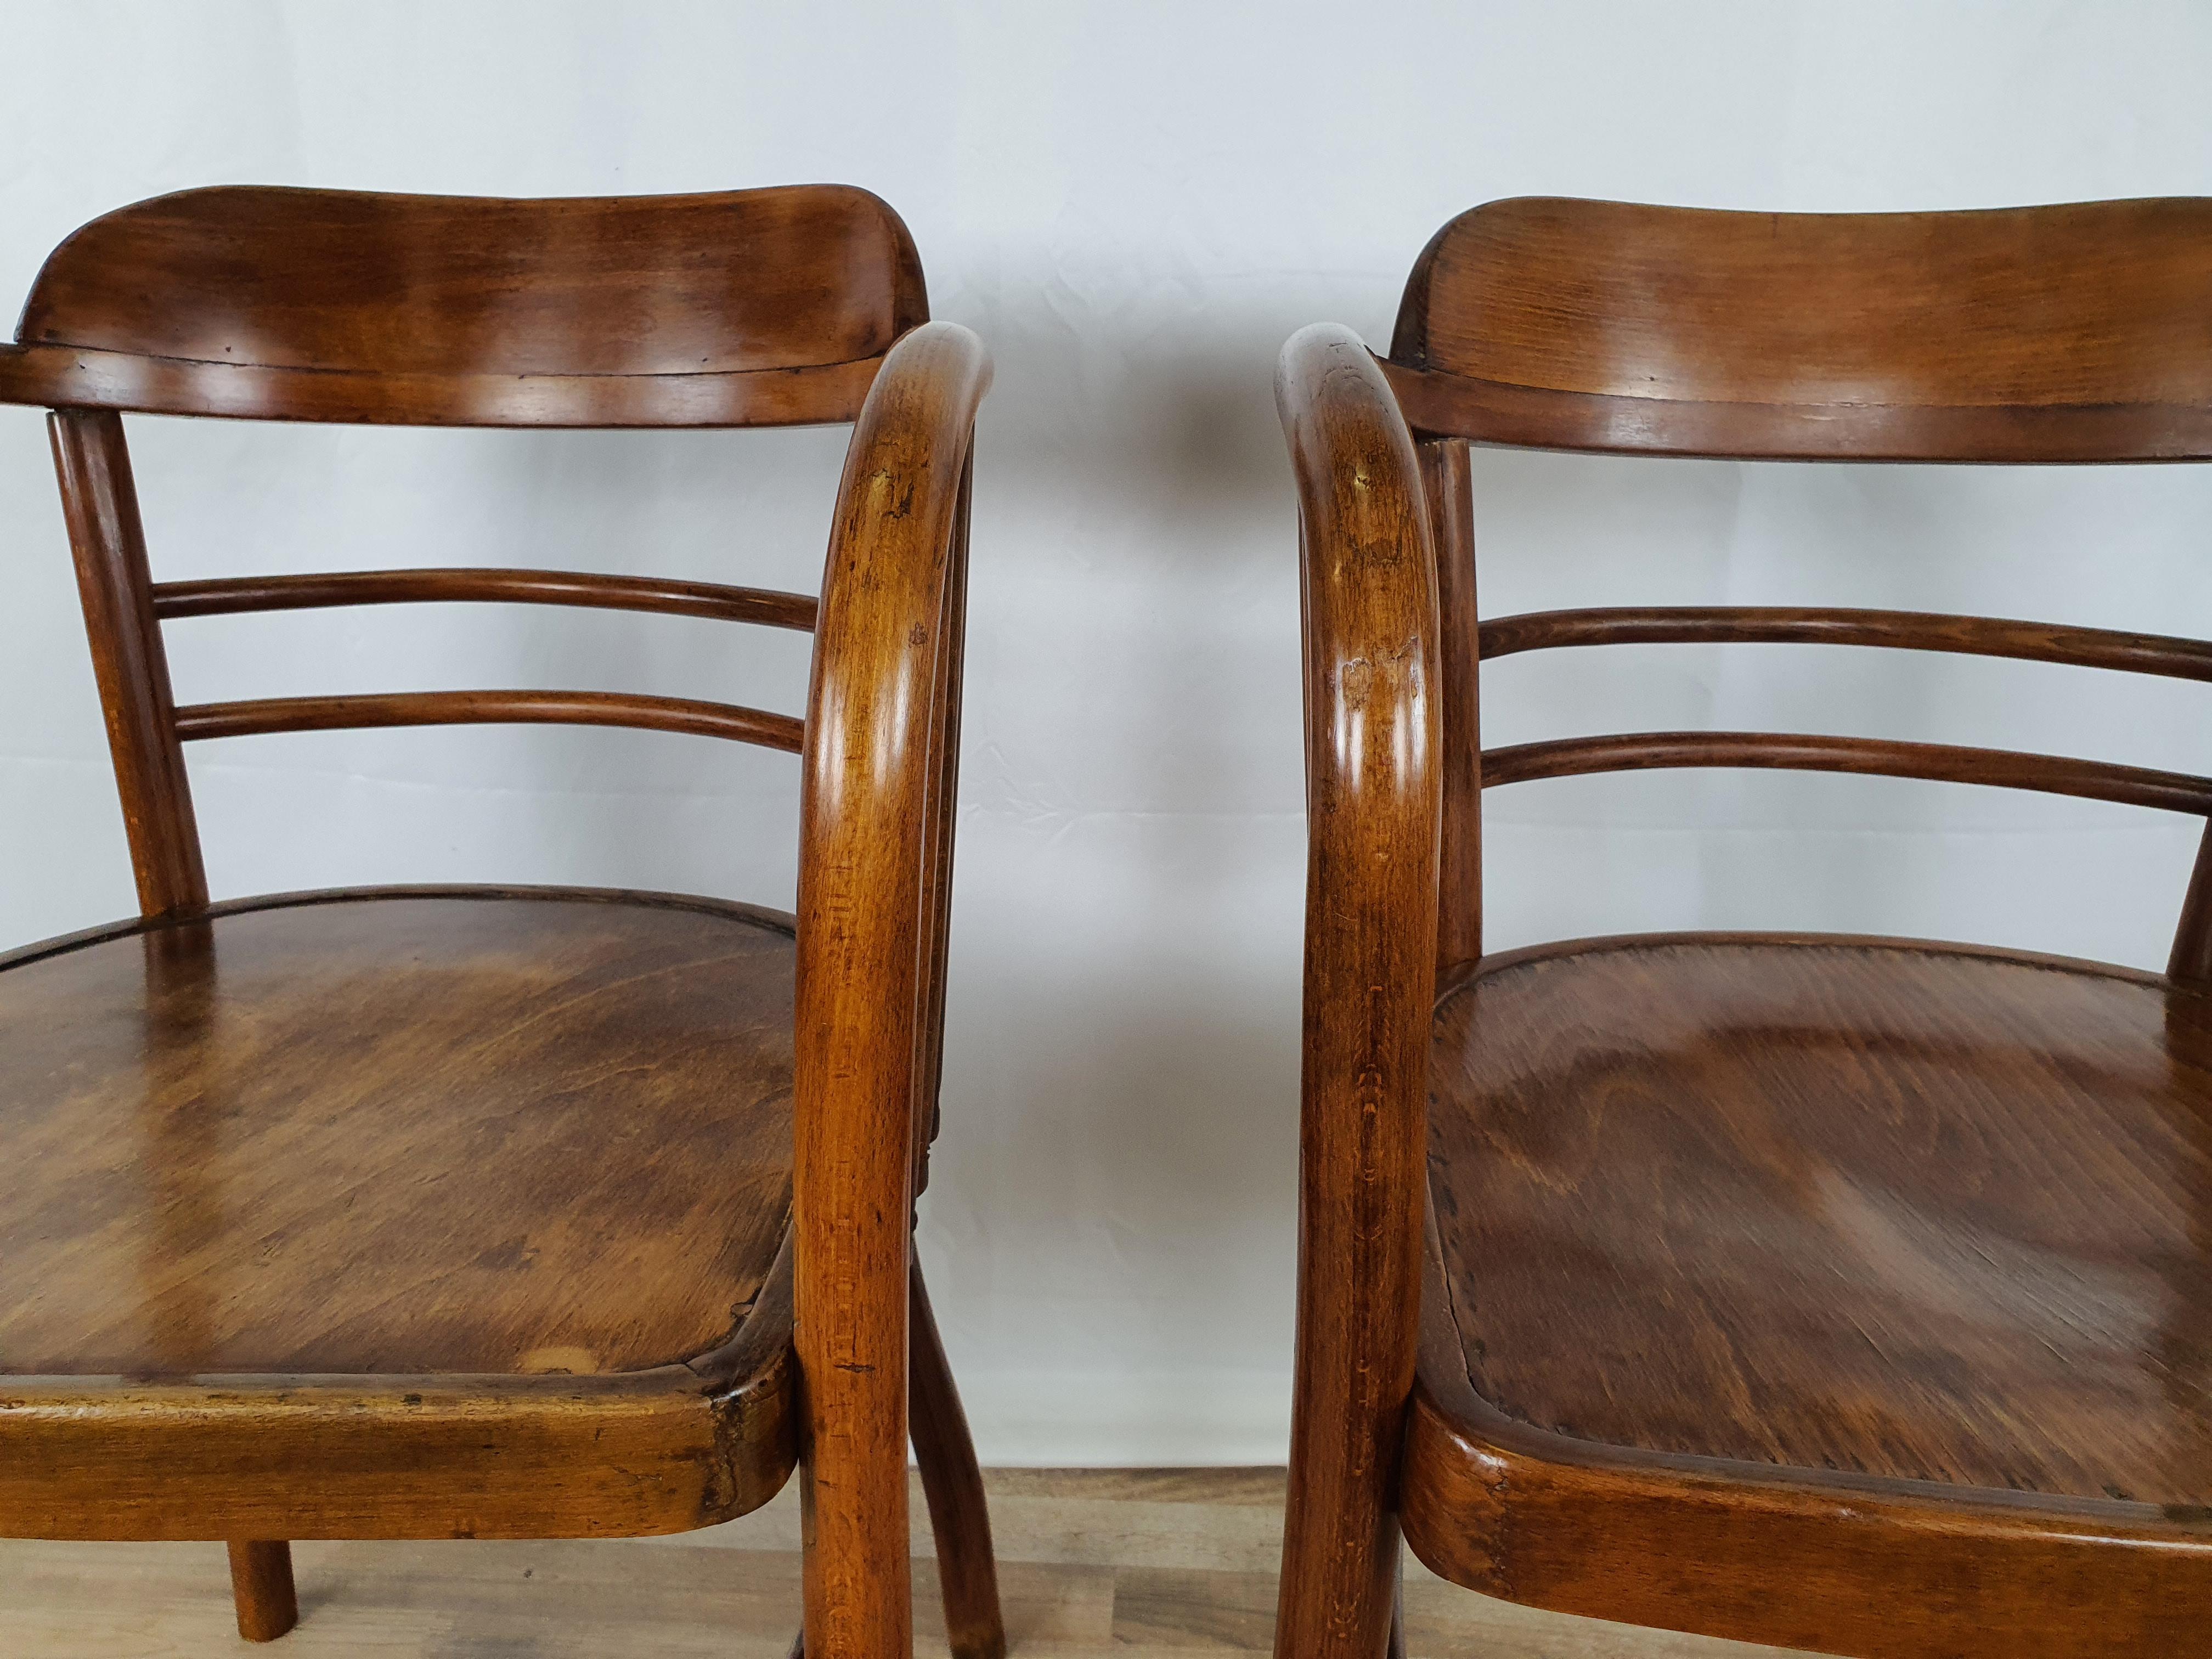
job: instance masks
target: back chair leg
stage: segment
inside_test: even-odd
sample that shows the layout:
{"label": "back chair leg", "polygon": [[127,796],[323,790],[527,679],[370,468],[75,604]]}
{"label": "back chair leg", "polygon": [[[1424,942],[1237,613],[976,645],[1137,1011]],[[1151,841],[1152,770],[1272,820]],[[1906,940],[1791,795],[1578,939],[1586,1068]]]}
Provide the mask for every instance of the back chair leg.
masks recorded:
{"label": "back chair leg", "polygon": [[287,1633],[297,1622],[298,1612],[289,1544],[284,1541],[231,1541],[228,1547],[237,1623],[240,1637],[252,1642],[269,1642]]}
{"label": "back chair leg", "polygon": [[917,1257],[910,1267],[909,1426],[936,1545],[948,1637],[955,1659],[1003,1659],[1006,1650],[989,1523],[981,1474],[965,1415],[945,1355]]}

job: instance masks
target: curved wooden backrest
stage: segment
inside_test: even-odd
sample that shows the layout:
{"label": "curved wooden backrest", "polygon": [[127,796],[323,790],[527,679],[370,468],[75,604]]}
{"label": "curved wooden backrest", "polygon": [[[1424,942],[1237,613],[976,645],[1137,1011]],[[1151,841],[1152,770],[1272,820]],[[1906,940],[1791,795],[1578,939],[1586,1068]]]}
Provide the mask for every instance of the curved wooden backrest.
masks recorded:
{"label": "curved wooden backrest", "polygon": [[2212,198],[2142,199],[1979,211],[1859,215],[1765,214],[1524,198],[1477,207],[1440,230],[1416,264],[1403,301],[1387,371],[1415,426],[1486,442],[1648,453],[1977,461],[2169,459],[2212,457]]}
{"label": "curved wooden backrest", "polygon": [[148,915],[204,903],[207,896],[181,744],[194,739],[336,727],[514,721],[617,725],[720,736],[798,751],[805,730],[796,717],[708,702],[615,693],[465,691],[277,699],[177,707],[171,690],[161,625],[183,617],[343,605],[502,601],[650,611],[813,629],[814,598],[694,581],[472,568],[396,570],[166,583],[152,580],[119,411],[447,425],[746,425],[856,420],[895,346],[927,321],[924,282],[911,237],[884,203],[857,188],[812,185],[667,198],[494,200],[251,187],[195,190],[123,208],[76,231],[46,260],[25,309],[18,346],[0,349],[0,401],[45,404],[138,878]]}
{"label": "curved wooden backrest", "polygon": [[86,224],[56,249],[36,279],[11,349],[0,347],[0,401],[283,419],[498,425],[748,425],[854,418],[872,362],[928,312],[913,240],[895,213],[870,192],[842,185],[807,185],[684,196],[515,200],[241,186],[192,190],[130,205]]}
{"label": "curved wooden backrest", "polygon": [[[1480,748],[1475,664],[1525,650],[1617,643],[1767,641],[1882,646],[2071,664],[2212,680],[2212,645],[2191,639],[1978,617],[1849,610],[1731,607],[1598,609],[1476,620],[1468,442],[1662,455],[1966,462],[2110,462],[2212,459],[2212,198],[2108,202],[1989,211],[1885,215],[1767,215],[1529,198],[1494,203],[1455,218],[1432,240],[1410,276],[1385,374],[1414,431],[1437,550],[1443,737],[1440,962],[1448,970],[1480,956],[1480,793],[1505,783],[1610,770],[1717,766],[1813,769],[1985,783],[2128,803],[2212,817],[2212,779],[2081,760],[1840,737],[1729,732],[1640,732]],[[2174,942],[2172,972],[2212,979],[2212,832],[2208,832]]]}

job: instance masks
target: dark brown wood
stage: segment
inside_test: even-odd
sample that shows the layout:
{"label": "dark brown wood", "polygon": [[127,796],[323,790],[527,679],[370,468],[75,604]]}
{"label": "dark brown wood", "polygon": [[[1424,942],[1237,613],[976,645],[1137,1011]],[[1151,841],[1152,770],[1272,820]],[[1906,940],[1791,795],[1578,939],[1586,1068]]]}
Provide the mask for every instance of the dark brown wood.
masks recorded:
{"label": "dark brown wood", "polygon": [[806,720],[799,898],[796,1222],[805,1244],[797,1264],[798,1352],[810,1425],[802,1491],[810,1548],[805,1566],[805,1644],[811,1659],[904,1659],[912,1642],[906,1480],[910,1220],[928,962],[940,920],[923,904],[939,837],[933,816],[951,810],[933,735],[944,732],[957,524],[975,410],[990,380],[988,359],[972,333],[933,323],[910,333],[889,356],[855,428],[833,522]]}
{"label": "dark brown wood", "polygon": [[2202,296],[2212,276],[2212,203],[2197,198],[2095,203],[1971,213],[1777,215],[1524,198],[1474,209],[1442,229],[1416,264],[1401,309],[1389,375],[1415,428],[1512,445],[1650,453],[1960,461],[2097,461],[2212,458],[2212,324]]}
{"label": "dark brown wood", "polygon": [[[764,1503],[809,1451],[808,1647],[820,1659],[904,1652],[906,1302],[917,1099],[934,1088],[955,774],[969,449],[988,362],[972,334],[928,324],[920,263],[896,216],[866,191],[810,187],[678,198],[519,203],[252,189],[192,191],[110,214],[56,251],[0,363],[0,400],[47,405],[144,908],[150,917],[0,957],[0,1532],[48,1537],[233,1539],[242,1631],[276,1634],[287,1537],[596,1536],[683,1531]],[[150,583],[117,410],[439,425],[760,426],[858,418],[821,601],[694,581],[464,569]],[[179,744],[187,736],[491,719],[622,723],[809,748],[801,885],[810,929],[739,906],[646,895],[459,889],[318,894],[207,906]],[[449,601],[566,603],[811,628],[821,609],[812,708],[831,727],[722,705],[603,693],[468,691],[173,707],[159,619],[341,604]],[[924,1451],[945,1493],[975,1456],[924,1309]],[[961,1510],[949,1555],[956,1637],[996,1628],[987,1530]]]}
{"label": "dark brown wood", "polygon": [[50,415],[49,426],[68,529],[143,913],[150,916],[204,903],[208,895],[190,788],[177,736],[166,653],[149,599],[149,568],[137,495],[120,418],[112,413],[64,411]]}
{"label": "dark brown wood", "polygon": [[2118,670],[2203,681],[2212,680],[2212,643],[2191,639],[1976,617],[1846,609],[1723,606],[1601,608],[1540,612],[1487,620],[1481,624],[1480,654],[1484,660],[1534,649],[1612,644],[1777,642],[1856,645],[1983,655]]}
{"label": "dark brown wood", "polygon": [[1464,441],[1431,439],[1419,446],[1426,507],[1435,535],[1439,623],[1442,823],[1439,857],[1438,972],[1441,975],[1481,957],[1483,898],[1480,829],[1482,775],[1476,597],[1469,456]]}
{"label": "dark brown wood", "polygon": [[[0,976],[0,1372],[173,1377],[209,1373],[605,1374],[684,1363],[722,1342],[764,1279],[789,1207],[793,943],[787,921],[738,906],[582,897],[399,895],[228,909],[210,925],[132,931],[14,963]],[[149,940],[172,944],[149,969]]]}
{"label": "dark brown wood", "polygon": [[2212,982],[2212,821],[2209,821],[2201,839],[2171,948],[2167,972],[2175,981]]}
{"label": "dark brown wood", "polygon": [[241,1638],[251,1642],[269,1642],[289,1632],[298,1621],[298,1608],[289,1544],[282,1541],[233,1541],[228,1546],[238,1628]]}
{"label": "dark brown wood", "polygon": [[542,723],[611,726],[711,736],[798,752],[803,739],[802,722],[793,717],[733,705],[626,693],[520,691],[452,691],[298,697],[191,705],[175,710],[174,730],[183,741],[306,731],[483,723]]}
{"label": "dark brown wood", "polygon": [[[1434,916],[1466,917],[1450,881],[1401,888],[1390,860],[1349,860],[1309,891],[1304,1191],[1359,1194],[1350,1237],[1301,1214],[1299,1408],[1314,1375],[1397,1377],[1405,1323],[1419,1304],[1421,1352],[1404,1430],[1321,1515],[1298,1507],[1341,1461],[1320,1440],[1294,1440],[1290,1552],[1335,1595],[1339,1619],[1291,1623],[1301,1591],[1286,1583],[1281,1655],[1382,1650],[1384,1589],[1330,1561],[1331,1540],[1376,1525],[1380,1490],[1429,1566],[1482,1592],[1567,1613],[1873,1659],[2149,1659],[2200,1648],[2212,1613],[2212,842],[2207,842],[2163,975],[1966,946],[1778,936],[1653,936],[1483,957],[1445,947],[1437,1012],[1402,1008],[1393,974],[1314,955],[1316,936],[1412,937]],[[1978,214],[1807,217],[1541,201],[1493,204],[1447,226],[1413,272],[1390,362],[1368,364],[1344,331],[1307,331],[1286,349],[1315,403],[1362,407],[1376,376],[1395,394],[1382,439],[1353,417],[1318,446],[1285,404],[1309,570],[1342,571],[1365,556],[1372,519],[1332,523],[1313,503],[1396,499],[1392,446],[1423,434],[1437,582],[1449,596],[1466,511],[1442,475],[1449,441],[1638,453],[2032,463],[2212,459],[2212,202],[2121,203]],[[1986,619],[1828,609],[1601,610],[1475,622],[1470,586],[1415,643],[1433,659],[1591,643],[1765,640],[1935,649],[2212,679],[2212,647],[2186,639]],[[1658,764],[1787,766],[1996,783],[2212,813],[2212,780],[2081,761],[1832,737],[1705,732],[1575,738],[1481,754],[1480,784]],[[1309,750],[1312,836],[1382,845],[1437,769],[1426,744]],[[1317,1054],[1315,1030],[1357,1031],[1373,1048],[1428,1038],[1428,1176],[1385,1176],[1399,1144],[1381,1095],[1399,1076]],[[1433,1221],[1419,1297],[1358,1253],[1420,1221]],[[1370,606],[1427,577],[1412,556],[1364,573]],[[1309,686],[1338,654],[1307,598]],[[1478,867],[1448,806],[1437,842],[1446,869]],[[1358,1113],[1328,1091],[1349,1073],[1374,1094]],[[1355,783],[1373,825],[1330,821]]]}
{"label": "dark brown wood", "polygon": [[909,1428],[934,1538],[949,1644],[955,1659],[1005,1659],[1006,1643],[1000,1603],[989,1517],[981,1477],[965,1418],[933,1316],[918,1260],[910,1263]]}
{"label": "dark brown wood", "polygon": [[0,351],[0,401],[256,418],[494,425],[744,425],[851,420],[883,352],[927,315],[920,265],[903,225],[877,198],[845,186],[816,185],[688,196],[520,201],[246,187],[190,191],[124,208],[79,229],[52,255],[35,283],[13,349]]}
{"label": "dark brown wood", "polygon": [[812,630],[817,604],[808,596],[696,581],[495,568],[444,568],[349,572],[157,583],[150,588],[153,614],[162,620],[202,616],[393,603],[495,602],[544,604],[663,613]]}
{"label": "dark brown wood", "polygon": [[912,1121],[915,1135],[915,1190],[918,1194],[927,1184],[929,1148],[938,1133],[957,788],[966,601],[969,526],[973,486],[972,451],[962,482],[948,573],[948,618],[942,641],[948,687],[931,734],[932,750],[939,758],[934,792],[926,811],[934,827],[934,843],[925,877],[923,912],[932,943],[925,966],[924,1017],[921,1036],[924,1048],[917,1069],[917,1093]]}
{"label": "dark brown wood", "polygon": [[2212,779],[2090,761],[1947,745],[1818,735],[1702,731],[1614,734],[1528,743],[1485,751],[1482,783],[1486,787],[1609,771],[1695,767],[1802,769],[1964,782],[2036,791],[2201,815],[2212,812]]}
{"label": "dark brown wood", "polygon": [[1431,1066],[1431,1187],[1467,1365],[1477,1393],[1514,1419],[1600,1445],[1788,1467],[1812,1483],[1827,1470],[2119,1507],[2127,1521],[2212,1504],[2212,994],[2169,989],[2153,977],[1935,946],[1699,938],[1572,945],[1498,956],[1438,1006]]}
{"label": "dark brown wood", "polygon": [[1318,325],[1293,337],[1284,352],[1276,391],[1299,490],[1306,671],[1304,700],[1310,788],[1297,1358],[1285,1552],[1275,1650],[1285,1659],[1379,1659],[1388,1641],[1398,1572],[1395,1465],[1413,1369],[1422,1215],[1417,1195],[1423,1158],[1425,1052],[1437,950],[1440,736],[1436,562],[1419,463],[1380,374],[1349,331]]}

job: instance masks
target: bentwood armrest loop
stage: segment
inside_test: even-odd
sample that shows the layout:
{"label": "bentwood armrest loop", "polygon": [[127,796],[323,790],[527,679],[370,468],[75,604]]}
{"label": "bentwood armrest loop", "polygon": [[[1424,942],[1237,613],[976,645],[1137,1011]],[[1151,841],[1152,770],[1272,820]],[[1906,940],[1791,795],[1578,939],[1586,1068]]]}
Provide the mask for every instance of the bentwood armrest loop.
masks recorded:
{"label": "bentwood armrest loop", "polygon": [[911,1646],[906,1480],[908,1257],[917,1062],[924,1048],[922,992],[935,918],[925,914],[926,866],[937,845],[933,819],[949,809],[936,743],[955,668],[963,487],[976,410],[991,378],[984,347],[967,329],[938,322],[916,328],[891,349],[860,415],[840,488],[824,578],[805,746],[799,908],[795,1211],[798,1344],[808,1432],[806,1644],[810,1659],[896,1659]]}
{"label": "bentwood armrest loop", "polygon": [[1415,448],[1388,386],[1358,337],[1340,326],[1316,325],[1293,337],[1283,352],[1276,387],[1301,499],[1310,853],[1305,948],[1297,1363],[1279,1653],[1367,1659],[1382,1652],[1397,1560],[1393,1483],[1415,1358],[1423,1202],[1426,1054],[1435,971],[1440,816],[1437,605],[1432,536]]}

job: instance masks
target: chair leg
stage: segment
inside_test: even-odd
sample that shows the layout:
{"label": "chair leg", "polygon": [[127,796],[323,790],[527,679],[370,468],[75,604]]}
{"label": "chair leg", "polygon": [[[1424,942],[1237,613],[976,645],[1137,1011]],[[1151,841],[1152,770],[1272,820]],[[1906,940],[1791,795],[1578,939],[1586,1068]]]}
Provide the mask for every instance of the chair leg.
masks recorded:
{"label": "chair leg", "polygon": [[1404,1624],[1402,1569],[1394,1595],[1392,1613],[1387,1651],[1388,1659],[1407,1659],[1407,1652]]}
{"label": "chair leg", "polygon": [[270,1642],[289,1632],[297,1622],[298,1612],[289,1546],[286,1541],[233,1541],[228,1545],[237,1624],[240,1636],[247,1641]]}
{"label": "chair leg", "polygon": [[910,1267],[909,1426],[936,1544],[948,1638],[954,1659],[1003,1659],[1006,1650],[988,1518],[981,1475],[965,1415],[948,1365],[916,1257]]}

